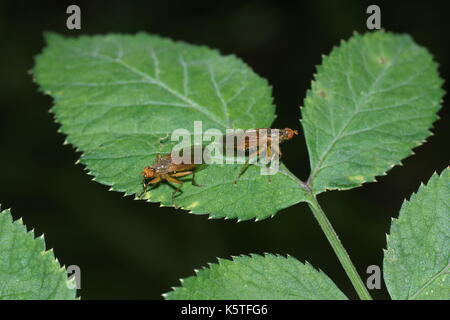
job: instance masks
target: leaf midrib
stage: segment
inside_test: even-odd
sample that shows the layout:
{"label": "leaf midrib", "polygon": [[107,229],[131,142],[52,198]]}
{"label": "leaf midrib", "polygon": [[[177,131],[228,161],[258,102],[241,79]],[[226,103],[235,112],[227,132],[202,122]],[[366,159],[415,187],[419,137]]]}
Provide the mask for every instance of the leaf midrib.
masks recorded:
{"label": "leaf midrib", "polygon": [[[112,58],[108,56],[96,53],[90,52],[82,52],[71,47],[70,46],[70,51],[75,54],[80,55],[86,56],[105,61],[112,63],[115,63],[130,71],[136,75],[140,76],[146,80],[142,82],[158,86],[166,91],[175,97],[187,103],[190,107],[203,114],[212,121],[219,125],[223,129],[228,128],[228,123],[224,123],[221,119],[216,116],[208,111],[205,107],[200,105],[188,97],[180,93],[163,82],[136,68],[128,64],[121,59],[120,55],[116,58]],[[137,81],[141,79],[136,79]]]}
{"label": "leaf midrib", "polygon": [[[399,48],[394,58],[390,63],[385,66],[371,85],[367,93],[360,98],[363,102],[357,104],[354,102],[355,108],[357,112],[354,112],[340,131],[332,141],[327,149],[323,152],[318,161],[316,165],[312,171],[306,183],[307,186],[312,189],[313,181],[318,172],[322,169],[321,166],[333,148],[339,140],[345,137],[344,133],[347,128],[351,123],[356,116],[360,113],[360,105],[366,103],[367,99],[371,96],[379,81],[383,78],[386,73],[394,64],[397,60],[401,53],[404,49],[407,43],[406,38],[402,44]],[[348,73],[346,73],[347,82],[348,80]],[[352,87],[349,87],[352,91],[354,95]]]}
{"label": "leaf midrib", "polygon": [[410,298],[409,296],[408,300],[415,300],[417,297],[419,295],[428,287],[438,278],[443,274],[447,273],[450,271],[448,270],[450,267],[450,263],[428,280],[423,286],[418,289],[416,293],[414,293]]}

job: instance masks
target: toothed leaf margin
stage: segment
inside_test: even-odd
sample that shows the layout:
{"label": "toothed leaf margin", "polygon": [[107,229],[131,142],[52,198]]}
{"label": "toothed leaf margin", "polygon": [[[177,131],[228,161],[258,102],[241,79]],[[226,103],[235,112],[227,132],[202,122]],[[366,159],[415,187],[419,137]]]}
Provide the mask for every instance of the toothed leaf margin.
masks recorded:
{"label": "toothed leaf margin", "polygon": [[[143,190],[141,174],[143,167],[154,163],[156,154],[169,154],[175,144],[170,139],[173,130],[183,128],[193,133],[194,121],[202,121],[203,132],[209,129],[217,129],[224,133],[226,128],[242,129],[270,127],[275,117],[270,85],[240,59],[232,55],[221,55],[218,51],[143,33],[134,35],[112,34],[101,36],[81,36],[77,38],[67,38],[50,32],[46,36],[47,46],[36,59],[33,75],[41,90],[54,98],[55,106],[51,109],[61,126],[61,132],[67,135],[67,141],[83,154],[80,160],[97,182],[110,186],[110,190],[117,191],[166,206],[174,206],[172,199],[173,188],[167,183],[162,183],[141,196]],[[260,220],[272,216],[282,209],[304,200],[304,193],[295,177],[283,165],[280,172],[272,177],[272,183],[268,183],[268,177],[261,175],[261,168],[251,165],[237,184],[233,183],[242,168],[240,164],[219,165],[210,165],[196,173],[196,180],[202,187],[191,185],[189,177],[181,178],[186,181],[176,199],[176,205],[195,214],[208,214],[213,218],[235,218],[241,220],[255,219]]]}
{"label": "toothed leaf margin", "polygon": [[195,270],[196,275],[185,279],[181,279],[182,287],[178,287],[163,295],[166,300],[195,300],[199,299],[218,300],[341,300],[348,299],[323,272],[317,270],[308,263],[304,264],[290,256],[285,257],[280,255],[267,254],[263,255],[252,254],[249,256],[243,255],[235,257],[231,260],[218,258],[218,263],[209,264],[209,267],[199,270]]}
{"label": "toothed leaf margin", "polygon": [[62,267],[54,256],[53,250],[46,250],[45,243],[43,235],[35,239],[33,230],[28,232],[21,219],[14,221],[13,220],[10,210],[5,210],[0,212],[0,300],[71,300],[76,298],[76,292],[74,279],[68,280],[66,269]]}
{"label": "toothed leaf margin", "polygon": [[390,230],[390,234],[387,238],[387,249],[384,253],[384,278],[390,294],[393,299],[416,299],[420,300],[431,299],[450,300],[450,225],[449,221],[450,213],[450,169],[446,168],[440,175],[434,174],[430,179],[427,185],[421,185],[417,193],[403,203],[398,219],[393,219]]}
{"label": "toothed leaf margin", "polygon": [[340,46],[333,49],[329,56],[324,56],[311,87],[306,96],[302,110],[302,122],[310,157],[311,173],[308,183],[315,194],[334,189],[343,190],[360,186],[366,182],[374,182],[376,176],[382,176],[395,165],[401,164],[401,160],[412,154],[412,148],[420,146],[431,133],[430,129],[437,116],[444,92],[441,88],[443,81],[439,76],[436,63],[430,53],[424,48],[416,44],[410,36],[379,31],[361,35],[356,33],[347,41],[342,41]]}

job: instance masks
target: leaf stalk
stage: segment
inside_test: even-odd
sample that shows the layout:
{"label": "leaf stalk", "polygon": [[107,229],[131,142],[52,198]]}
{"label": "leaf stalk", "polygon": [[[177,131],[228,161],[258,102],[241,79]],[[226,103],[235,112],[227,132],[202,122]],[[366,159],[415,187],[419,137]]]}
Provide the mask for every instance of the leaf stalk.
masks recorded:
{"label": "leaf stalk", "polygon": [[365,300],[372,300],[372,299],[367,289],[362,280],[357,272],[355,267],[351,261],[349,256],[332,226],[326,215],[322,209],[316,198],[312,193],[308,193],[308,204],[320,226],[327,238],[339,260],[346,273],[353,285],[360,299]]}

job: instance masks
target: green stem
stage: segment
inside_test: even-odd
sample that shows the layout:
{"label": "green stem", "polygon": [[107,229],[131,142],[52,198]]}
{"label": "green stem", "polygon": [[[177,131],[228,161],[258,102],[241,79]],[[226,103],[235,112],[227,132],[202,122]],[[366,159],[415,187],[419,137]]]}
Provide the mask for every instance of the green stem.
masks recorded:
{"label": "green stem", "polygon": [[320,206],[315,196],[309,193],[309,201],[308,203],[315,217],[326,236],[339,260],[344,269],[353,285],[360,299],[365,300],[370,300],[372,299],[367,289],[352,263],[348,254],[343,246],[331,224],[326,215]]}

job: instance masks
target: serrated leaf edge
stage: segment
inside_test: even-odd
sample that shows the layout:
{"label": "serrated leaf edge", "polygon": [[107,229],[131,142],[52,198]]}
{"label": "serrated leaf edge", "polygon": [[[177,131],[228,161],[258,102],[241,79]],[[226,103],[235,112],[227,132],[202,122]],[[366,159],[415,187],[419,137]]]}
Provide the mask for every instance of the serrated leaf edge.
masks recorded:
{"label": "serrated leaf edge", "polygon": [[[40,252],[40,255],[50,255],[51,260],[52,262],[52,266],[57,273],[61,274],[61,273],[65,275],[65,281],[68,286],[75,286],[75,279],[73,278],[69,279],[67,276],[67,270],[65,265],[61,265],[59,261],[55,256],[53,248],[48,249],[46,248],[45,235],[41,234],[40,236],[36,236],[35,233],[34,228],[28,231],[26,226],[23,221],[22,217],[15,220],[12,215],[10,208],[2,210],[0,204],[0,216],[7,216],[7,220],[14,225],[16,225],[24,228],[25,235],[30,238],[34,241],[40,242],[43,244],[44,250]],[[75,299],[79,300],[81,298],[75,296]]]}

